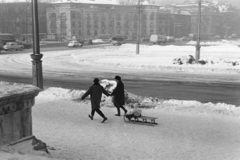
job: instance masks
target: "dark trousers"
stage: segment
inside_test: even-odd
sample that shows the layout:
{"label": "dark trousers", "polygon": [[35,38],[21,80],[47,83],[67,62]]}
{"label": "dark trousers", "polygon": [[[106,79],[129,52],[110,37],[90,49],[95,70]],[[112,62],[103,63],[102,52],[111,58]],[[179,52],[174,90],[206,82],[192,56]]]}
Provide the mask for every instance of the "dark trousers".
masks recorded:
{"label": "dark trousers", "polygon": [[124,106],[119,104],[115,102],[114,103],[114,104],[117,109],[117,114],[121,115],[120,114],[120,108],[124,110],[125,113],[127,113],[127,111],[124,107]]}
{"label": "dark trousers", "polygon": [[91,113],[92,117],[94,116],[95,112],[95,111],[103,118],[105,118],[105,116],[100,109],[92,109]]}

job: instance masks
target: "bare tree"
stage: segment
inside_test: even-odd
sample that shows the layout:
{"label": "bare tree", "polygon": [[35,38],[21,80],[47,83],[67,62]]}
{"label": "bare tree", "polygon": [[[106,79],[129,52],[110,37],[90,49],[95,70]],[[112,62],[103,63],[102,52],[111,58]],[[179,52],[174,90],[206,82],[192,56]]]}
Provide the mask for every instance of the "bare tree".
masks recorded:
{"label": "bare tree", "polygon": [[[30,34],[32,34],[32,19],[31,0],[27,0],[23,5],[22,3],[22,7],[18,7],[18,17],[19,17],[22,24],[22,33],[26,34],[25,35],[25,40],[27,41],[29,40],[27,35]],[[48,4],[46,3],[39,3],[38,8],[38,17],[40,22],[42,20],[40,19],[46,15],[46,9]],[[41,24],[42,23],[38,24],[41,25]]]}
{"label": "bare tree", "polygon": [[28,2],[27,1],[26,5],[24,5],[20,8],[19,8],[18,12],[19,10],[19,16],[20,20],[22,23],[23,34],[24,32],[25,34],[25,40],[28,41],[27,34],[30,33],[31,33],[31,8],[30,4],[32,3]]}

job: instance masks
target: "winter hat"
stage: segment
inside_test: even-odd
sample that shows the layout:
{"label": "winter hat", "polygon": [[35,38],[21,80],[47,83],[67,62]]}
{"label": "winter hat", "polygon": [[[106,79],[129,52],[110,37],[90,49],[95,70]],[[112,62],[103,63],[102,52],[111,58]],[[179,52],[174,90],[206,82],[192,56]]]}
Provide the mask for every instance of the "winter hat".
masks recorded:
{"label": "winter hat", "polygon": [[99,79],[98,78],[94,78],[93,82],[96,83],[100,82],[99,81]]}
{"label": "winter hat", "polygon": [[118,76],[115,76],[116,81],[117,80],[121,80],[121,77],[117,75]]}

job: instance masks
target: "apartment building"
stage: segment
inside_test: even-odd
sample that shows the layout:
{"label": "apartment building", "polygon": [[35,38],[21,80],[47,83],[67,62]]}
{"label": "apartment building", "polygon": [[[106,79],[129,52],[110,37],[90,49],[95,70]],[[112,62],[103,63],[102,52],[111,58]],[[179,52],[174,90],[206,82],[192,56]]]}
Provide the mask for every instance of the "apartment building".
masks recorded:
{"label": "apartment building", "polygon": [[72,37],[83,38],[97,38],[101,34],[109,34],[113,35],[117,34],[124,35],[127,39],[131,40],[135,40],[137,36],[138,22],[138,16],[140,16],[140,33],[141,37],[150,37],[151,34],[161,34],[170,35],[170,20],[171,16],[170,12],[162,9],[156,5],[141,5],[140,8],[136,5],[123,5],[101,4],[77,3],[68,2],[70,3],[58,3],[52,4],[53,6],[47,9],[47,28],[49,36],[50,37],[58,39],[61,38],[71,39]]}

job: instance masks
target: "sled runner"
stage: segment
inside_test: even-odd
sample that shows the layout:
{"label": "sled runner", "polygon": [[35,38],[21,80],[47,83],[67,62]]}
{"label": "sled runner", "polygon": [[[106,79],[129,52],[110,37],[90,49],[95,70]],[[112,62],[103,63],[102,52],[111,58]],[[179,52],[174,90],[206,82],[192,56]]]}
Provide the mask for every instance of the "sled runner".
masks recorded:
{"label": "sled runner", "polygon": [[129,115],[124,115],[124,121],[128,123],[144,124],[152,125],[153,126],[157,124],[156,121],[157,118],[156,117],[142,116],[130,116],[129,118]]}

